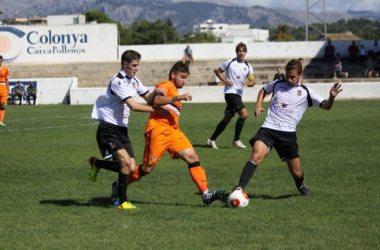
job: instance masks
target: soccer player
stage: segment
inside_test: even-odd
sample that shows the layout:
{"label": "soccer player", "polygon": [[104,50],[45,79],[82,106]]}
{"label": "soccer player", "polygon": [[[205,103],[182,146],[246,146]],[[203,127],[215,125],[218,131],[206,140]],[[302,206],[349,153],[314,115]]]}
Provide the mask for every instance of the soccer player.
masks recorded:
{"label": "soccer player", "polygon": [[[121,63],[121,69],[111,80],[107,88],[106,93],[99,96],[93,108],[92,117],[100,122],[98,128],[96,136],[99,148],[104,160],[100,160],[95,157],[90,157],[89,162],[91,166],[90,177],[90,181],[96,181],[98,173],[101,168],[119,173],[118,178],[118,196],[120,203],[117,209],[136,209],[136,207],[127,200],[127,186],[130,173],[134,171],[135,165],[134,153],[131,142],[128,136],[128,124],[130,111],[150,112],[154,111],[152,107],[135,102],[133,98],[138,94],[147,101],[148,104],[152,102],[155,95],[160,90],[155,90],[151,95],[147,89],[136,76],[140,63],[141,56],[138,52],[131,50],[127,50],[122,54]],[[108,161],[113,157],[114,161]]]}
{"label": "soccer player", "polygon": [[3,64],[3,56],[0,55],[0,126],[6,126],[3,122],[5,115],[5,106],[7,102],[8,98],[9,82],[9,73],[8,68],[4,65]]}
{"label": "soccer player", "polygon": [[[240,140],[240,136],[246,119],[247,119],[248,113],[242,101],[243,88],[245,84],[249,87],[253,87],[255,85],[253,69],[251,65],[244,60],[247,53],[247,46],[243,43],[239,43],[236,47],[236,58],[224,61],[222,65],[218,69],[214,71],[215,74],[225,85],[224,89],[225,99],[227,106],[225,110],[225,114],[223,118],[217,126],[212,136],[208,139],[206,144],[212,148],[217,149],[216,142],[215,142],[218,137],[225,129],[235,114],[238,113],[239,117],[236,123],[234,139],[232,144],[237,147],[242,148],[247,148]],[[226,72],[225,76],[222,72]]]}
{"label": "soccer player", "polygon": [[136,167],[136,171],[129,177],[129,183],[133,183],[142,177],[152,172],[165,152],[168,151],[173,159],[180,159],[187,163],[191,177],[202,195],[203,204],[209,205],[215,200],[221,198],[226,189],[220,189],[214,192],[208,188],[206,174],[194,149],[191,143],[179,127],[179,119],[181,111],[181,101],[192,101],[192,96],[188,93],[179,95],[178,89],[181,89],[185,84],[190,73],[188,64],[177,62],[172,67],[169,74],[169,80],[165,80],[160,82],[156,85],[156,89],[161,89],[165,90],[165,95],[155,95],[153,105],[158,108],[162,107],[171,111],[169,116],[160,114],[156,111],[151,113],[148,121],[146,125],[145,136],[145,146],[143,160],[143,164]]}
{"label": "soccer player", "polygon": [[269,108],[267,116],[263,124],[257,133],[250,141],[252,148],[252,152],[250,157],[243,168],[238,185],[233,189],[245,189],[248,183],[252,177],[258,165],[261,163],[272,147],[275,148],[281,160],[286,162],[289,170],[295,180],[295,184],[300,193],[305,196],[309,196],[313,194],[311,190],[304,184],[304,175],[300,163],[296,133],[296,126],[302,117],[308,106],[318,106],[323,109],[328,110],[332,108],[335,97],[342,91],[341,84],[335,83],[331,89],[329,98],[326,100],[311,89],[301,84],[299,80],[302,76],[302,66],[299,60],[293,60],[288,62],[286,66],[286,81],[276,80],[266,85],[259,91],[255,111],[255,117],[259,116],[264,110],[262,106],[263,97],[267,94],[273,93],[274,97],[272,102]]}

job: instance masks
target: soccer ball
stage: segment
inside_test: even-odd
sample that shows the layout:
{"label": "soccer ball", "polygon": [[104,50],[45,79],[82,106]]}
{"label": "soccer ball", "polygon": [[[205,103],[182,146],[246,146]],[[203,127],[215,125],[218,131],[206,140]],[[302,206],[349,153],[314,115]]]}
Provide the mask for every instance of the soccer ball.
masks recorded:
{"label": "soccer ball", "polygon": [[231,207],[236,208],[240,207],[244,207],[248,206],[249,202],[249,198],[245,191],[241,190],[234,190],[228,197],[227,202],[230,208]]}

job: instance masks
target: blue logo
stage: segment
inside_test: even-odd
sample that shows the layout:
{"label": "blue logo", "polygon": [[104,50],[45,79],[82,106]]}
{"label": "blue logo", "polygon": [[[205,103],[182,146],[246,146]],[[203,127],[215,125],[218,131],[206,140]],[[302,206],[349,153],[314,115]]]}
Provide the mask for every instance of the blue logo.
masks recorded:
{"label": "blue logo", "polygon": [[25,34],[24,32],[18,29],[11,27],[1,27],[0,25],[0,55],[2,55],[5,62],[11,62],[15,60],[21,53],[20,38],[24,38]]}

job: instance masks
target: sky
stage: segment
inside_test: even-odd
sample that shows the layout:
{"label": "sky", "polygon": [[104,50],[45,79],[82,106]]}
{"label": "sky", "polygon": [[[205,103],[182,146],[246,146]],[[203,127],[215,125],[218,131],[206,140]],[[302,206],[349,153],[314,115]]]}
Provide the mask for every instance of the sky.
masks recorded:
{"label": "sky", "polygon": [[[380,0],[325,0],[325,7],[326,11],[365,11],[380,12]],[[300,9],[305,10],[305,0],[227,0],[240,5],[247,6],[259,5],[264,7],[277,8]],[[322,10],[323,6],[323,0],[309,0],[309,8],[315,4],[317,4],[310,11],[315,11]]]}

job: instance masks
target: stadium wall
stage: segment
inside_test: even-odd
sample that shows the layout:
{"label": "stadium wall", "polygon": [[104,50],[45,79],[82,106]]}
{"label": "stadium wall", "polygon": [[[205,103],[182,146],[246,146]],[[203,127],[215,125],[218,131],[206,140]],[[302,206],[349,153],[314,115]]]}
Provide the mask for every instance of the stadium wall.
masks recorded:
{"label": "stadium wall", "polygon": [[[336,100],[363,99],[380,99],[380,82],[356,82],[352,83],[342,83],[343,92],[339,94]],[[186,87],[180,90],[180,94],[189,93],[193,96],[193,100],[189,103],[224,103],[223,86],[192,86]],[[94,104],[98,96],[106,92],[106,88],[75,88],[75,84],[73,84],[70,93],[71,105]],[[320,84],[305,84],[327,99],[333,83],[322,83]],[[246,102],[256,102],[257,96],[259,91],[262,87],[262,84],[257,87],[249,88],[244,88],[243,101]],[[146,102],[141,98],[137,96],[136,101],[142,103]],[[150,87],[150,91],[152,91],[154,87]],[[269,101],[269,97],[264,101]]]}
{"label": "stadium wall", "polygon": [[[94,104],[98,96],[106,92],[106,88],[78,88],[77,78],[40,78],[18,79],[12,79],[12,82],[16,82],[19,80],[22,82],[35,82],[37,87],[37,98],[36,103],[37,105],[46,104],[60,104],[83,105],[90,105]],[[351,83],[342,83],[343,92],[338,95],[337,100],[364,99],[380,99],[380,82],[355,82]],[[193,100],[188,103],[224,103],[223,86],[186,86],[182,89],[180,89],[180,94],[189,93],[193,96]],[[329,91],[333,84],[334,83],[322,83],[320,84],[306,84],[322,96],[328,99]],[[263,85],[259,85],[256,87],[244,89],[243,100],[245,102],[255,102],[259,91]],[[146,103],[140,96],[136,97],[136,101],[142,103]],[[153,91],[153,87],[149,87],[149,91]],[[269,101],[268,97],[265,101]]]}
{"label": "stadium wall", "polygon": [[[296,58],[322,58],[324,54],[324,48],[326,44],[324,41],[311,41],[307,42],[264,42],[248,43],[247,46],[248,53],[247,54],[246,59],[263,59]],[[142,56],[142,60],[146,61],[181,60],[186,44],[164,44],[162,45],[141,45],[119,46],[118,49],[118,58],[121,58],[121,54],[126,50],[131,49],[140,52]],[[190,45],[193,50],[195,60],[208,60],[213,59],[224,60],[236,57],[235,49],[236,44],[230,43],[201,44],[193,43]],[[340,53],[342,57],[348,57],[349,55],[347,50],[352,41],[334,41],[333,43],[336,53]],[[359,47],[362,43],[367,51],[373,48],[373,40],[364,40],[362,41],[358,41]]]}
{"label": "stadium wall", "polygon": [[117,60],[117,49],[118,39],[117,26],[114,24],[98,24],[94,25],[86,24],[84,25],[41,26],[18,25],[20,26],[0,26],[0,35],[1,39],[0,50],[5,63],[50,63],[73,62],[112,61]]}

